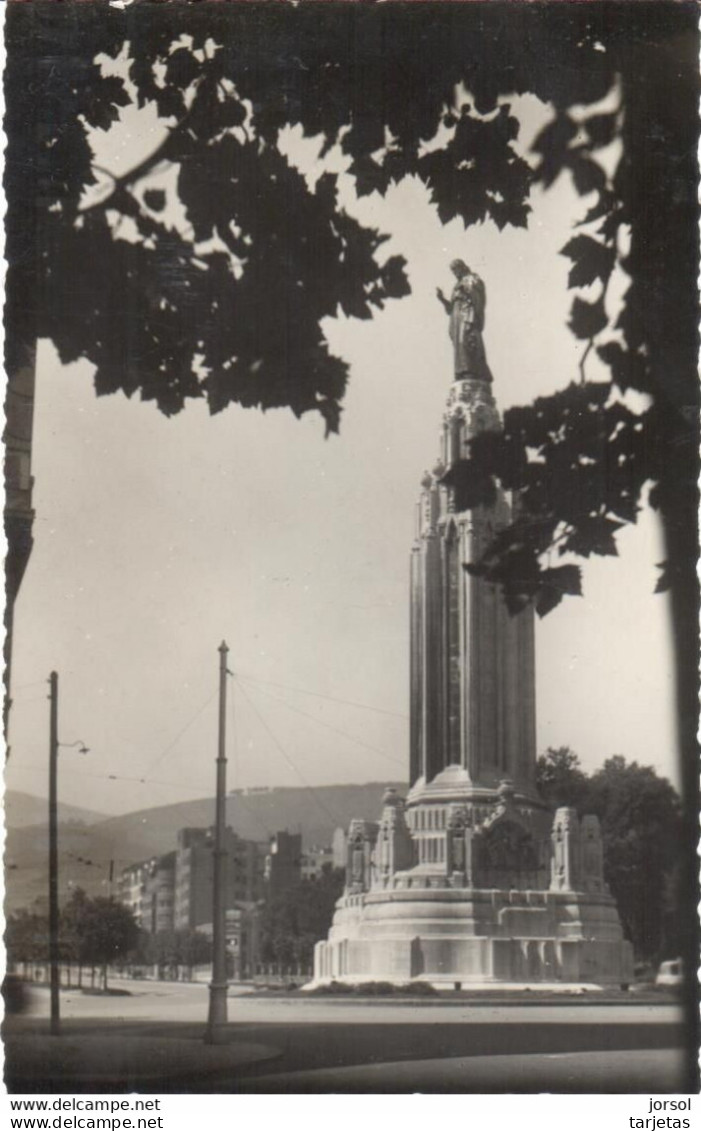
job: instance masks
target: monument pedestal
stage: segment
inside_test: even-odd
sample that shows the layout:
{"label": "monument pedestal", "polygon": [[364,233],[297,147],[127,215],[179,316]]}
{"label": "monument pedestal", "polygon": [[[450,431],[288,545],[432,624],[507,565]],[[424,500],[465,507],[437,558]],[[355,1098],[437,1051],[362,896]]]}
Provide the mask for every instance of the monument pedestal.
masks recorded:
{"label": "monument pedestal", "polygon": [[354,984],[370,981],[386,981],[397,984],[423,980],[444,989],[495,984],[620,986],[632,981],[632,949],[622,938],[616,908],[610,897],[535,891],[498,891],[427,887],[423,889],[412,888],[385,893],[377,892],[341,898],[328,939],[315,947],[314,985],[337,980]]}
{"label": "monument pedestal", "polygon": [[[459,775],[449,770],[436,777],[431,788],[419,787],[408,812],[394,791],[387,791],[380,823],[354,822],[350,828],[347,888],[338,903],[328,939],[316,945],[313,983],[383,981],[400,984],[419,979],[444,988],[495,984],[620,986],[632,981],[632,948],[623,938],[617,910],[603,880],[603,856],[598,821],[589,815],[580,821],[574,809],[560,808],[553,819],[542,806],[519,794],[505,781],[497,791],[477,790],[460,800],[455,797]],[[412,856],[422,858],[410,868],[405,864]]]}

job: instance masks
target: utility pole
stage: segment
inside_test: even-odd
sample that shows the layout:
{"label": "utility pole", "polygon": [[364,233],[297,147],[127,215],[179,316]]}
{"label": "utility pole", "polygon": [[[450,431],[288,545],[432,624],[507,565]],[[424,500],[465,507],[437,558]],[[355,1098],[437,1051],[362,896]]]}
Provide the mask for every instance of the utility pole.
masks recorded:
{"label": "utility pole", "polygon": [[225,739],[226,717],[226,688],[228,647],[223,641],[219,648],[220,660],[218,751],[216,763],[216,796],[215,839],[213,857],[213,947],[212,980],[210,986],[209,1011],[205,1042],[213,1045],[226,1042],[227,1010],[226,926],[225,890],[226,872],[226,744]]}
{"label": "utility pole", "polygon": [[60,985],[59,944],[58,860],[57,797],[58,734],[58,674],[51,671],[49,680],[50,690],[49,806],[49,946],[50,990],[50,1031],[52,1035],[60,1035],[59,989]]}

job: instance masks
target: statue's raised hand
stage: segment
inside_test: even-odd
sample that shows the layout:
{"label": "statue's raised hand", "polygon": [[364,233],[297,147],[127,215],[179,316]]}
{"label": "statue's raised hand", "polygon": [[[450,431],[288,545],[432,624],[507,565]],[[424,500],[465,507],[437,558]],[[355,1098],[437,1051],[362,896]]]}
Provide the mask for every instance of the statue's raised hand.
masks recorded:
{"label": "statue's raised hand", "polygon": [[436,295],[442,304],[447,313],[450,314],[452,309],[452,304],[446,297],[444,293],[440,287],[436,287]]}

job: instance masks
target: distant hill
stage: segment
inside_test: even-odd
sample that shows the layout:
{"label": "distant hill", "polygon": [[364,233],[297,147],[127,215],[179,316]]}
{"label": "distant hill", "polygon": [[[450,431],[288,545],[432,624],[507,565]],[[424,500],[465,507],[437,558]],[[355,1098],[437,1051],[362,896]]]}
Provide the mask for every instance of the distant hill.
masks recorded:
{"label": "distant hill", "polygon": [[[281,788],[230,794],[227,798],[227,821],[239,835],[247,839],[267,841],[272,834],[283,829],[293,832],[301,832],[305,846],[330,844],[334,829],[339,826],[346,827],[354,816],[378,820],[383,791],[390,785],[402,792],[407,788],[405,783],[380,783],[318,787],[313,790],[302,788]],[[131,861],[140,860],[174,847],[177,832],[181,827],[211,825],[214,820],[214,800],[210,798],[139,811],[103,821],[94,830],[121,847],[122,854],[127,848]]]}
{"label": "distant hill", "polygon": [[[4,817],[6,826],[17,828],[44,823],[47,819],[47,800],[20,791],[8,790],[4,796]],[[107,814],[59,802],[57,808],[59,821],[93,824],[106,819]]]}
{"label": "distant hill", "polygon": [[[209,798],[138,811],[85,825],[62,821],[59,830],[59,863],[60,897],[65,898],[73,887],[81,886],[92,895],[109,891],[110,862],[113,861],[114,879],[129,864],[165,853],[175,847],[177,833],[180,828],[207,826],[214,822],[214,799]],[[330,844],[334,829],[339,826],[347,828],[352,818],[379,819],[383,791],[390,785],[402,793],[407,789],[406,783],[379,782],[360,785],[325,786],[313,789],[283,788],[232,794],[227,797],[227,821],[241,837],[265,842],[277,831],[301,832],[305,846]],[[19,827],[8,822],[6,845],[6,911],[11,911],[46,898],[48,841],[45,819],[45,803],[33,798],[42,808],[41,824]]]}
{"label": "distant hill", "polygon": [[[5,846],[5,912],[32,905],[36,901],[47,902],[48,825],[44,824],[17,828],[7,827]],[[59,891],[62,902],[74,887],[83,887],[90,895],[107,894],[112,846],[95,832],[99,825],[85,825],[71,822],[59,824]]]}

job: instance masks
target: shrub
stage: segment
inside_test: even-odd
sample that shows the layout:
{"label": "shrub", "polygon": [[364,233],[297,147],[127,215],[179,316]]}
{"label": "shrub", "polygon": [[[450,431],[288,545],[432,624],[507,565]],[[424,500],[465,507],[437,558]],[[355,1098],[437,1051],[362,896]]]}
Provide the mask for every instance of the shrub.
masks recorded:
{"label": "shrub", "polygon": [[383,996],[392,995],[396,993],[399,988],[391,983],[384,981],[371,981],[358,984],[355,988],[355,992],[360,995],[377,996]]}
{"label": "shrub", "polygon": [[315,987],[311,992],[320,995],[349,995],[354,993],[355,987],[346,983],[340,982],[334,980],[329,983]]}
{"label": "shrub", "polygon": [[434,997],[439,995],[439,991],[431,983],[422,981],[413,981],[400,988],[402,992],[417,996],[430,996]]}

